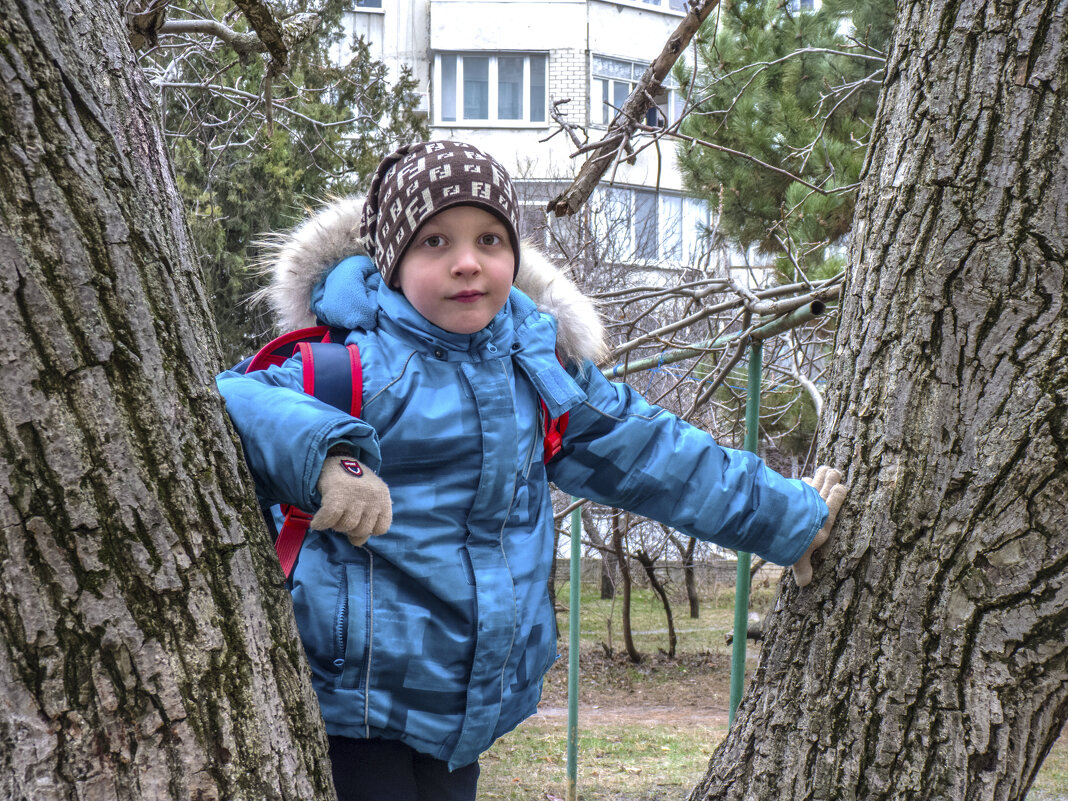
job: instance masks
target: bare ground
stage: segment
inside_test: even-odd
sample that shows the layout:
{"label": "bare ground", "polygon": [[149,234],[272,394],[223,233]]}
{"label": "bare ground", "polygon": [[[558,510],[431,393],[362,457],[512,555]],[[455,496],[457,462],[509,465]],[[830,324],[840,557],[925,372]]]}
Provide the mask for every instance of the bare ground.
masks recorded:
{"label": "bare ground", "polygon": [[[584,723],[598,725],[633,724],[695,723],[726,726],[728,716],[730,658],[716,653],[687,653],[670,660],[662,652],[645,656],[641,663],[633,664],[625,653],[606,654],[600,647],[582,650],[580,657],[579,714]],[[539,711],[532,721],[567,718],[567,657],[566,650],[547,675]]]}

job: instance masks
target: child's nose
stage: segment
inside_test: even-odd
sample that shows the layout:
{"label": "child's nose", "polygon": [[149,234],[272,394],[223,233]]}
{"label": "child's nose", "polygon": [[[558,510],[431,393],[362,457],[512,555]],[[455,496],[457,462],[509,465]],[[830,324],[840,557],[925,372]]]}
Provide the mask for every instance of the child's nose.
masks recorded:
{"label": "child's nose", "polygon": [[452,271],[454,275],[463,276],[477,274],[481,269],[480,263],[476,253],[473,248],[465,247],[457,248],[456,257],[454,262]]}

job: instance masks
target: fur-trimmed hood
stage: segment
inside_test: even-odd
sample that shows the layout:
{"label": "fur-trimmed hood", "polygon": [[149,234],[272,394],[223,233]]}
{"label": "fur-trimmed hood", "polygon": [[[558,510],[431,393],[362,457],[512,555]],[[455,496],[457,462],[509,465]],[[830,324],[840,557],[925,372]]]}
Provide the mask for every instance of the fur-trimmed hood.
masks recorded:
{"label": "fur-trimmed hood", "polygon": [[[276,326],[283,331],[314,325],[315,315],[311,309],[312,291],[338,263],[349,256],[366,254],[366,250],[358,235],[364,198],[357,196],[347,196],[328,203],[291,231],[272,236],[266,241],[267,251],[263,262],[264,270],[270,274],[270,283],[259,294],[259,299],[268,301],[274,311]],[[594,305],[562,271],[558,270],[536,246],[524,240],[521,246],[521,259],[515,286],[535,302],[539,310],[553,316],[558,322],[557,350],[564,361],[590,359],[596,363],[605,358],[607,351],[603,325]]]}

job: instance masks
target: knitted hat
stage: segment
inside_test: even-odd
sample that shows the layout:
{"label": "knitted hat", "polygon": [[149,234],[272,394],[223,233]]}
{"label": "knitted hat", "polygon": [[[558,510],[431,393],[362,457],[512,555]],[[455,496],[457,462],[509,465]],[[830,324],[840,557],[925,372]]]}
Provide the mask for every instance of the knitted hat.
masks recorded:
{"label": "knitted hat", "polygon": [[507,172],[495,159],[471,145],[450,141],[433,141],[404,146],[385,158],[376,169],[363,210],[360,234],[386,283],[391,284],[400,261],[420,225],[435,213],[456,205],[476,205],[496,215],[508,229],[518,272],[519,260],[519,208],[516,193]]}

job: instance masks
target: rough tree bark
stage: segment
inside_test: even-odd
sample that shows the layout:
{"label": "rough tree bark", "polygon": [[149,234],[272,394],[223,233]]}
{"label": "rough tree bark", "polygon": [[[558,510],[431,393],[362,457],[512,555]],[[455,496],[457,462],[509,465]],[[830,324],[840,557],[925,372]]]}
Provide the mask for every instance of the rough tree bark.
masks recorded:
{"label": "rough tree bark", "polygon": [[0,797],[7,799],[333,799],[323,730],[281,576],[212,378],[219,355],[148,86],[137,69],[114,3],[87,0],[0,0],[0,345],[4,377],[0,392]]}
{"label": "rough tree bark", "polygon": [[1064,0],[902,2],[855,222],[850,269],[821,431],[821,461],[844,468],[851,488],[832,545],[812,584],[800,592],[786,578],[755,675],[735,723],[691,799],[1022,799],[1068,715],[1068,157],[1068,5]]}

